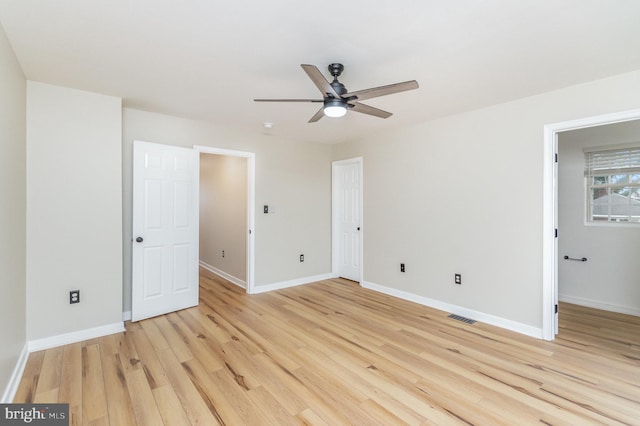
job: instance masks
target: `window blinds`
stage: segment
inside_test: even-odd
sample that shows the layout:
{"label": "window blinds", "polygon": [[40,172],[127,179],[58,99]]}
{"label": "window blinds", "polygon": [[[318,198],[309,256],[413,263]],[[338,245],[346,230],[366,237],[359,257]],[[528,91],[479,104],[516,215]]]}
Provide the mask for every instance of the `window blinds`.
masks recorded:
{"label": "window blinds", "polygon": [[595,176],[603,174],[617,174],[640,173],[640,146],[636,147],[631,147],[601,151],[585,151],[585,176]]}

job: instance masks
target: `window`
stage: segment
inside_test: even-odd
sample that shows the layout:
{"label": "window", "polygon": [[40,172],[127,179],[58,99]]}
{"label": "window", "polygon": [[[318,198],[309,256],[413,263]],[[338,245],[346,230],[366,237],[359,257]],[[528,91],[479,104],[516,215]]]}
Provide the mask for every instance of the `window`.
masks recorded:
{"label": "window", "polygon": [[599,150],[585,150],[585,166],[587,213],[587,221],[594,223],[640,223],[640,143],[636,146],[612,149],[599,148]]}

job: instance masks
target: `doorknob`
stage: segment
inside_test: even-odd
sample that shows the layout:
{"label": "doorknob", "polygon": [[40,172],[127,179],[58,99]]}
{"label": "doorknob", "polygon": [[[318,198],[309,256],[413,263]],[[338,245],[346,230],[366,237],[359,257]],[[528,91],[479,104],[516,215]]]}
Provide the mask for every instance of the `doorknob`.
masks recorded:
{"label": "doorknob", "polygon": [[137,237],[136,240],[136,242],[140,243],[143,242],[143,238],[141,237]]}
{"label": "doorknob", "polygon": [[360,231],[360,227],[357,227],[357,231]]}

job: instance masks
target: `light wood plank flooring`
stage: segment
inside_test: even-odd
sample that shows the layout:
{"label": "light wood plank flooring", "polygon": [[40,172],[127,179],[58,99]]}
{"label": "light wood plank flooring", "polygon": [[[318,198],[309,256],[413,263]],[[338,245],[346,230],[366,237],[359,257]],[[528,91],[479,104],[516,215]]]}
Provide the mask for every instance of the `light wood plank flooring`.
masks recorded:
{"label": "light wood plank flooring", "polygon": [[136,323],[127,323],[127,332],[30,354],[15,402],[69,402],[72,424],[99,425],[302,425],[393,425],[400,424],[471,425],[529,425],[640,424],[640,318],[561,304],[561,332],[556,342],[545,342],[479,323],[470,325],[448,318],[446,313],[366,290],[349,281],[336,279],[250,297],[231,284],[203,270],[201,278],[201,304],[197,307]]}

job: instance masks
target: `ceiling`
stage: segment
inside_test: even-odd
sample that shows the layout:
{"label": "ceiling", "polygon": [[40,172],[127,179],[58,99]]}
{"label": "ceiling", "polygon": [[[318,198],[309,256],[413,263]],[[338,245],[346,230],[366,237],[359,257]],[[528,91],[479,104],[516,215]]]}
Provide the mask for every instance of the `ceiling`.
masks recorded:
{"label": "ceiling", "polygon": [[[122,97],[124,106],[237,127],[259,135],[270,134],[302,141],[336,143],[462,111],[469,110],[604,77],[640,69],[640,0],[421,0],[314,2],[295,0],[54,0],[0,0],[0,20],[28,79]],[[329,78],[326,66],[335,61],[346,66],[340,80],[352,91],[414,79],[420,83],[420,89],[364,101],[369,105],[395,113],[386,120],[352,112],[341,118],[324,118],[316,123],[307,123],[320,104],[254,103],[253,98],[320,98],[319,92],[301,68],[301,63],[314,64]],[[273,129],[264,129],[263,122],[273,122]]]}

